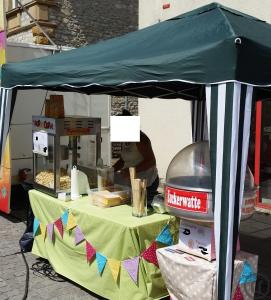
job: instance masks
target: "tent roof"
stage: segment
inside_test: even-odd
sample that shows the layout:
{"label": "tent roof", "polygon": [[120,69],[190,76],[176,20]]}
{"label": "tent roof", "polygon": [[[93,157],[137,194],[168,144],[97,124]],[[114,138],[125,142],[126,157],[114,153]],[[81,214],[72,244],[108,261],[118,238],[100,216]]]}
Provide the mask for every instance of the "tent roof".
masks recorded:
{"label": "tent roof", "polygon": [[188,99],[202,98],[204,93],[203,85],[207,84],[234,80],[254,85],[265,86],[271,85],[271,25],[255,18],[241,13],[216,3],[212,3],[155,25],[115,38],[52,56],[18,63],[10,63],[3,66],[2,73],[2,83],[3,87],[42,88],[57,90],[74,90],[86,93],[105,93],[113,95],[131,95],[143,97],[182,98]]}

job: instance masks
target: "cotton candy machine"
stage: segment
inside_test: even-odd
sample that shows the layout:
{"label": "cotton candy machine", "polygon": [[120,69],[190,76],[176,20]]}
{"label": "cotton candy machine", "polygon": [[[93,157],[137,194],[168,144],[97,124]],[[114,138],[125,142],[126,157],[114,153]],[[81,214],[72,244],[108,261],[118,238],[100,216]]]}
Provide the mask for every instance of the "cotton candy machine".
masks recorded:
{"label": "cotton candy machine", "polygon": [[[179,152],[173,159],[168,167],[166,179],[165,198],[165,203],[168,211],[172,214],[180,217],[184,219],[194,220],[204,222],[213,222],[214,218],[212,203],[211,172],[210,164],[209,143],[204,141],[191,144]],[[252,215],[255,209],[256,193],[253,176],[249,168],[247,166],[245,178],[244,194],[242,206],[242,220],[246,219]]]}

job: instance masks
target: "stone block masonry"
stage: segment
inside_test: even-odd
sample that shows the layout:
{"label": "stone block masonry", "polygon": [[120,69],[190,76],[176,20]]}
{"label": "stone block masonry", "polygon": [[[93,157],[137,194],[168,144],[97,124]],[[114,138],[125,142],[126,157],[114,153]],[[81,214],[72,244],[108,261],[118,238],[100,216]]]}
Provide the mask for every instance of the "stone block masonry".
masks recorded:
{"label": "stone block masonry", "polygon": [[126,109],[130,111],[132,115],[138,115],[138,98],[136,97],[120,97],[112,96],[111,99],[111,115],[117,115],[121,113],[123,109]]}
{"label": "stone block masonry", "polygon": [[78,47],[86,44],[95,43],[99,41],[122,35],[129,32],[134,31],[138,29],[138,0],[129,0],[131,1],[119,0],[112,1],[104,0],[63,0],[57,2],[57,7],[53,6],[49,7],[49,22],[53,22],[57,24],[54,40],[57,45]]}
{"label": "stone block masonry", "polygon": [[[55,43],[60,46],[80,47],[80,46],[119,36],[138,29],[138,0],[129,0],[131,1],[119,0],[112,1],[106,0],[48,0],[28,0],[22,2],[27,10],[36,20],[44,30],[51,29],[49,33]],[[35,25],[26,13],[19,7],[11,9],[7,12],[8,26],[8,39],[13,41],[27,35],[27,42],[29,42],[29,34]],[[46,42],[42,39],[33,38],[32,43]]]}

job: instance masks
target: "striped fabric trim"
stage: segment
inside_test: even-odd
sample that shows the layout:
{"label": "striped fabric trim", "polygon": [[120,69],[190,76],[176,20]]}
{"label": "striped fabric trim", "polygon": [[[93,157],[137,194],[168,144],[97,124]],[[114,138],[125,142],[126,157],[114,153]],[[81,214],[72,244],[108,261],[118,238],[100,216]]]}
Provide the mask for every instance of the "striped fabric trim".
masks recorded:
{"label": "striped fabric trim", "polygon": [[[131,81],[125,81],[119,84],[115,85],[115,87],[120,87],[131,84],[158,83],[174,82],[179,83],[179,82],[184,83],[203,85],[205,86],[210,85],[216,85],[232,83],[238,83],[249,86],[256,87],[261,87],[263,88],[268,87],[266,88],[271,87],[271,84],[256,84],[245,82],[240,82],[236,80],[227,80],[216,82],[202,82],[192,81],[181,79],[175,78],[177,79],[171,79],[162,81],[158,80],[153,80]],[[55,89],[57,87],[68,87],[76,89],[79,89],[93,86],[106,87],[111,87],[109,86],[98,83],[93,82],[93,83],[86,84],[82,85],[74,85],[65,83],[52,86],[41,84],[18,84],[5,88],[10,89],[31,88],[51,89]]]}
{"label": "striped fabric trim", "polygon": [[11,105],[12,99],[12,95],[13,91],[9,89],[7,89],[0,87],[0,114],[0,142],[1,160],[2,162],[2,157],[4,152],[7,135],[9,130],[10,120]]}
{"label": "striped fabric trim", "polygon": [[210,155],[212,175],[212,182],[214,202],[216,254],[218,273],[218,299],[225,300],[231,299],[232,272],[238,235],[241,207],[243,196],[243,190],[247,160],[250,126],[253,87],[244,85],[236,83],[227,83],[206,86],[206,101],[207,107],[210,147]]}
{"label": "striped fabric trim", "polygon": [[208,138],[207,116],[206,114],[206,102],[204,101],[199,101],[195,100],[191,102],[192,132],[192,136],[193,142],[201,141],[209,139]]}

